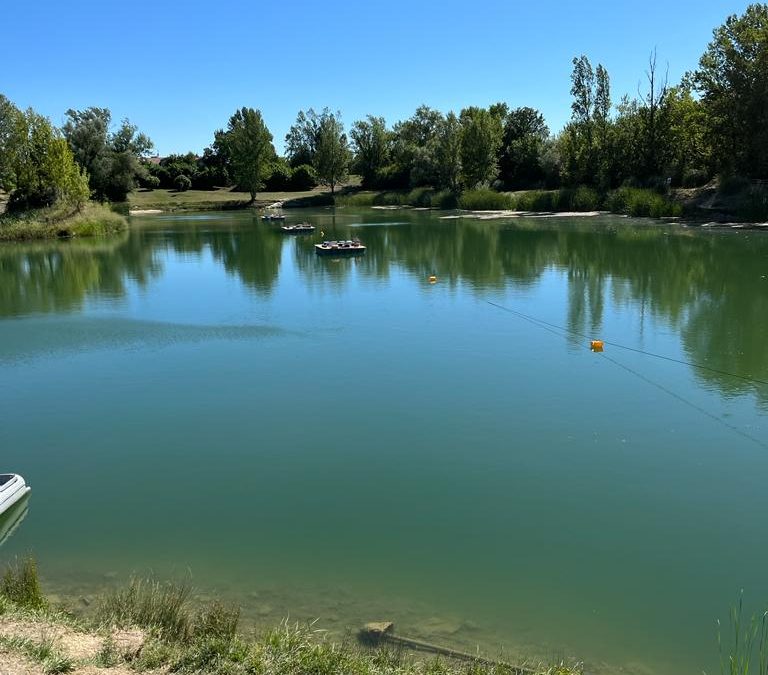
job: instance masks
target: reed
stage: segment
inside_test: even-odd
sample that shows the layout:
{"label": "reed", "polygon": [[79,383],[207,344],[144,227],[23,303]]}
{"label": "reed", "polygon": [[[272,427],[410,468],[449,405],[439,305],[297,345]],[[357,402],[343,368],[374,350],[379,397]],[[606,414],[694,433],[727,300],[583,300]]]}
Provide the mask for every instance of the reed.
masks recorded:
{"label": "reed", "polygon": [[[717,622],[717,639],[720,662],[721,675],[749,675],[753,673],[760,675],[768,675],[768,611],[764,611],[761,615],[752,615],[748,620],[744,618],[743,596],[742,592],[736,605],[732,607],[729,615],[730,631],[728,638],[728,644],[724,646],[720,621]],[[753,662],[756,657],[757,663]]]}

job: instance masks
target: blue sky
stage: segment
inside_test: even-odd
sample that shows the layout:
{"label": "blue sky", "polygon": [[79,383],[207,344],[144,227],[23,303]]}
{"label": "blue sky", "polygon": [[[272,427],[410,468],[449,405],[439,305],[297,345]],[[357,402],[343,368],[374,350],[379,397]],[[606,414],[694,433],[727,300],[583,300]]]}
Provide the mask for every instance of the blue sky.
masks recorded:
{"label": "blue sky", "polygon": [[109,107],[115,120],[127,117],[154,140],[158,153],[201,151],[239,106],[260,108],[281,152],[283,138],[300,109],[329,107],[340,110],[347,125],[369,113],[383,115],[389,124],[408,117],[422,102],[444,111],[505,100],[512,107],[527,105],[541,109],[551,129],[558,131],[569,118],[571,58],[584,52],[594,64],[603,63],[610,73],[615,102],[624,93],[635,94],[654,47],[663,70],[668,63],[670,83],[695,66],[713,31],[730,14],[743,12],[749,3],[724,0],[604,0],[472,1],[339,0],[322,2],[261,0],[205,2],[172,0],[3,0],[0,37],[0,91],[20,107],[31,106],[61,125],[67,108]]}

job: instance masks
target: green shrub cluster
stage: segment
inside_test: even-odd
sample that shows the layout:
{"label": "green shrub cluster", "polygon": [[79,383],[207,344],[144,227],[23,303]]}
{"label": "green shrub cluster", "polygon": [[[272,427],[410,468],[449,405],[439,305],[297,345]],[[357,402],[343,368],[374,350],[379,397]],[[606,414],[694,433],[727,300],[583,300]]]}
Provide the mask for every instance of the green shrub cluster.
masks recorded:
{"label": "green shrub cluster", "polygon": [[607,194],[605,201],[605,208],[612,212],[637,217],[649,217],[656,218],[682,216],[682,209],[681,205],[652,190],[627,187],[622,187]]}

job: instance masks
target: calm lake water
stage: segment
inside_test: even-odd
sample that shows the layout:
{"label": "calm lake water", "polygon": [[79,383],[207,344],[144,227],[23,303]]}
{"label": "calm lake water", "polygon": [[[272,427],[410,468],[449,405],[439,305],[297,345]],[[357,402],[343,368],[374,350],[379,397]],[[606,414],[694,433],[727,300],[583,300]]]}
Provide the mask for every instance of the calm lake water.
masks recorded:
{"label": "calm lake water", "polygon": [[[0,559],[33,550],[50,590],[78,597],[126,580],[132,572],[191,578],[198,593],[236,598],[250,623],[313,619],[337,637],[369,620],[393,620],[401,633],[508,658],[579,658],[591,671],[676,674],[718,671],[715,620],[725,619],[741,588],[751,608],[768,601],[768,385],[735,376],[768,381],[768,236],[751,232],[715,232],[613,217],[480,220],[433,212],[348,209],[289,212],[289,223],[309,219],[330,238],[359,236],[369,248],[364,257],[339,260],[314,255],[315,236],[287,237],[248,211],[137,217],[121,239],[0,245],[0,469],[22,473],[33,487],[26,516],[0,550]],[[588,350],[592,337],[609,341],[602,356]],[[706,370],[640,352],[707,366]]]}

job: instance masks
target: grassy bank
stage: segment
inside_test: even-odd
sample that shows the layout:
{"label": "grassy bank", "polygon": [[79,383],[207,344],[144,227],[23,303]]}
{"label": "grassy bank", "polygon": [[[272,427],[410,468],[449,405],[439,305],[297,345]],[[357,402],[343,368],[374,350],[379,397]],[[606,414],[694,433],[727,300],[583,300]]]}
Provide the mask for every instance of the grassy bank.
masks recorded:
{"label": "grassy bank", "polygon": [[[328,641],[317,626],[285,623],[254,637],[246,638],[239,629],[239,608],[214,601],[204,606],[192,606],[188,585],[135,580],[98,600],[89,618],[76,617],[53,608],[41,592],[34,560],[28,559],[9,565],[0,584],[0,672],[22,672],[92,674],[95,668],[108,668],[113,675],[147,672],[160,673],[195,673],[217,675],[467,675],[517,675],[521,670],[509,664],[419,654],[386,645],[366,646],[351,638],[339,644]],[[525,675],[574,675],[582,672],[579,665],[526,665]]]}
{"label": "grassy bank", "polygon": [[473,211],[488,210],[496,211],[505,210],[527,212],[589,212],[603,210],[634,216],[665,217],[682,215],[682,206],[651,190],[622,188],[603,195],[587,187],[570,189],[548,190],[537,190],[508,193],[485,189],[471,190],[455,195],[447,191],[438,191],[428,188],[419,188],[408,191],[369,191],[337,197],[336,204],[342,206],[407,206],[449,209],[456,208]]}
{"label": "grassy bank", "polygon": [[[156,210],[167,212],[201,210],[216,210],[239,209],[251,206],[249,193],[236,191],[229,188],[222,188],[214,190],[190,190],[182,192],[167,189],[137,190],[129,194],[128,206],[131,211]],[[327,188],[320,186],[312,190],[300,192],[264,192],[258,193],[255,206],[262,207],[281,201],[286,207],[319,206],[333,205],[333,198]],[[347,183],[339,188],[339,192],[357,188],[360,180],[353,176]]]}
{"label": "grassy bank", "polygon": [[0,217],[0,241],[18,241],[62,237],[86,237],[113,234],[124,230],[127,226],[127,219],[102,204],[89,203],[79,211],[74,210],[69,207],[57,206],[27,212],[15,215],[6,214]]}

